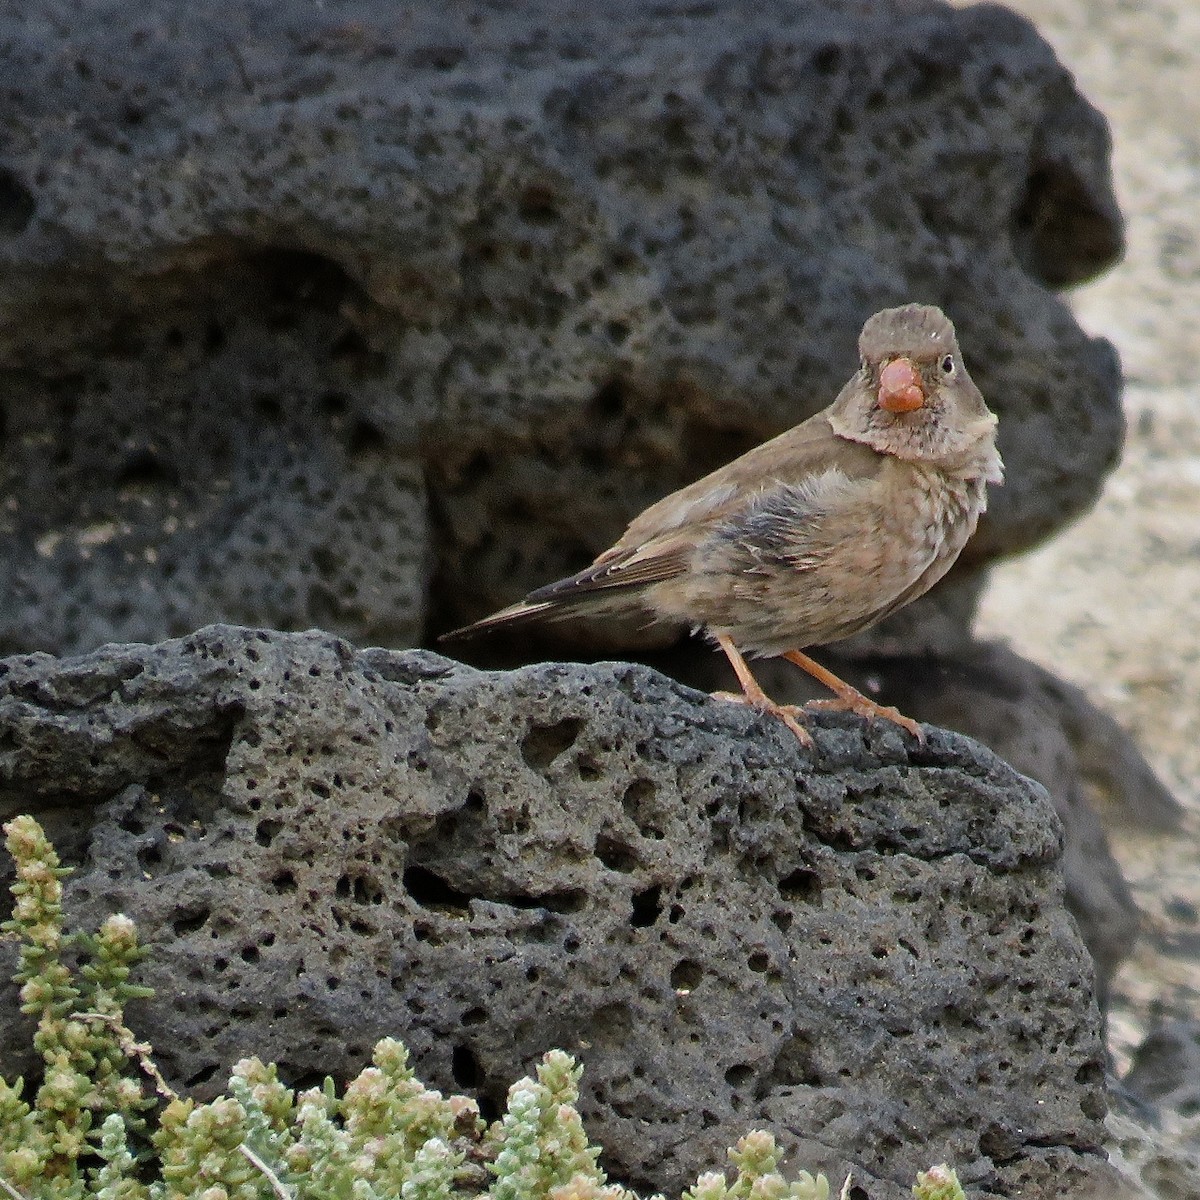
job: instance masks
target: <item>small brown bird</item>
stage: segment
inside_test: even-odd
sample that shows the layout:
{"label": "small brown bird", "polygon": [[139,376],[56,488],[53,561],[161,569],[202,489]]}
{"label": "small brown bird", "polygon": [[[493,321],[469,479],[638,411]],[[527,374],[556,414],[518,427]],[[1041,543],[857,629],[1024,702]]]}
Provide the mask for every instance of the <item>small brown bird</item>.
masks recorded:
{"label": "small brown bird", "polygon": [[[714,694],[779,717],[805,745],[812,742],[798,718],[813,707],[888,719],[923,740],[922,728],[893,708],[880,706],[800,652],[860,632],[926,592],[953,564],[986,507],[986,484],[1002,482],[1002,464],[995,444],[996,420],[964,367],[952,323],[934,306],[909,305],[878,312],[865,323],[859,339],[861,365],[829,408],[646,509],[589,568],[531,592],[524,600],[446,637],[470,636],[521,622],[602,614],[643,615],[702,628],[726,654],[744,692]],[[832,690],[837,698],[791,707],[772,702],[756,681],[742,655],[788,658]]]}

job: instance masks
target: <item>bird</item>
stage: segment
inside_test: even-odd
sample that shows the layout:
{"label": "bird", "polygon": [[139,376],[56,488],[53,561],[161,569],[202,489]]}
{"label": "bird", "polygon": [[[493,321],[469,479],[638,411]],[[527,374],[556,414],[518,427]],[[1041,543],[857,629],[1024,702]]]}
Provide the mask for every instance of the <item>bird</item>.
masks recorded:
{"label": "bird", "polygon": [[[997,420],[968,374],[951,320],[934,305],[909,304],[877,312],[865,321],[858,342],[860,365],[828,408],[653,504],[633,520],[618,541],[578,573],[538,588],[519,602],[442,637],[448,640],[469,638],[530,622],[611,615],[674,623],[706,634],[727,656],[742,692],[714,692],[713,697],[750,706],[779,719],[807,747],[813,742],[802,720],[813,710],[837,710],[889,721],[924,742],[919,723],[867,697],[803,652],[863,631],[928,591],[952,566],[987,506],[987,485],[1003,482],[1003,464],[996,445]],[[788,659],[835,694],[802,706],[779,704],[764,693],[745,657]]]}

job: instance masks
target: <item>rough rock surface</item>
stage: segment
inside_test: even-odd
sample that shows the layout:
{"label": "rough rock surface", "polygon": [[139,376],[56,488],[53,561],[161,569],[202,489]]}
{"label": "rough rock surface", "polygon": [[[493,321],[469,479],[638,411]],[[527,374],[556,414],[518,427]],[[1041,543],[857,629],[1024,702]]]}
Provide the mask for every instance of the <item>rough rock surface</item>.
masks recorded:
{"label": "rough rock surface", "polygon": [[[1182,817],[1179,804],[1154,774],[1134,744],[1107,715],[1090,704],[1082,692],[1001,646],[975,643],[959,646],[953,656],[912,655],[848,659],[826,651],[819,652],[823,663],[867,693],[881,695],[917,719],[961,732],[981,741],[1011,765],[1046,788],[1065,827],[1063,867],[1067,902],[1097,966],[1097,994],[1105,1003],[1113,975],[1136,941],[1140,918],[1097,816],[1097,806],[1147,830],[1176,830]],[[722,654],[701,655],[679,649],[651,658],[651,663],[693,686],[709,691],[736,687]],[[769,694],[783,702],[800,703],[829,694],[805,674],[783,661],[756,663],[755,674]]]}
{"label": "rough rock surface", "polygon": [[952,659],[879,661],[869,673],[883,683],[890,697],[918,720],[950,727],[981,741],[1017,770],[1043,784],[1050,794],[1065,828],[1064,874],[1067,886],[1067,901],[1096,964],[1099,994],[1106,1004],[1113,975],[1132,950],[1142,920],[1098,815],[1161,832],[1179,830],[1183,809],[1156,776],[1134,743],[1112,718],[1089,702],[1083,692],[1001,645],[979,644]]}
{"label": "rough rock surface", "polygon": [[[901,1200],[916,1169],[948,1158],[977,1196],[1092,1197],[1113,1179],[1101,1153],[1104,1055],[1088,957],[1061,900],[1061,827],[1045,794],[972,741],[931,728],[926,746],[843,716],[818,721],[816,752],[806,754],[779,724],[697,694],[641,666],[539,666],[508,674],[482,673],[424,652],[356,651],[334,638],[215,627],[161,646],[111,646],[79,659],[27,656],[0,662],[0,814],[34,811],[79,871],[67,885],[70,917],[88,923],[117,908],[135,917],[153,951],[145,972],[160,994],[129,1009],[172,1079],[203,1091],[247,1051],[277,1059],[293,1083],[357,1070],[379,1035],[403,1036],[429,1081],[478,1093],[488,1105],[551,1043],[579,1053],[586,1065],[584,1106],[614,1176],[646,1189],[678,1188],[754,1124],[777,1130],[795,1162],[839,1177],[850,1168],[868,1200]],[[29,1028],[7,1022],[0,1036],[0,1071],[18,1071]]]}
{"label": "rough rock surface", "polygon": [[1037,540],[1089,505],[1121,442],[1117,362],[1107,343],[1086,338],[1052,289],[1093,275],[1120,254],[1121,228],[1109,182],[1107,130],[1029,23],[998,7],[850,0],[589,5],[541,0],[502,5],[388,5],[376,0],[247,4],[52,0],[11,9],[0,44],[0,354],[5,453],[0,464],[0,648],[78,650],[106,640],[155,639],[219,618],[283,627],[324,626],[360,640],[406,645],[581,565],[649,501],[826,404],[853,367],[859,323],[878,306],[913,299],[942,303],[958,321],[970,366],[998,413],[1010,477],[969,555],[978,563]]}

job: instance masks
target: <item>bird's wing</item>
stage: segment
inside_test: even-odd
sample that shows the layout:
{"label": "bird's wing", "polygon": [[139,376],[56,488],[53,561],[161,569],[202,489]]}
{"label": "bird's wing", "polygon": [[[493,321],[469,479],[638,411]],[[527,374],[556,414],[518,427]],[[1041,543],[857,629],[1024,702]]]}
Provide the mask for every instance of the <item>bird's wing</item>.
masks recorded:
{"label": "bird's wing", "polygon": [[764,494],[803,492],[811,480],[834,472],[852,482],[873,477],[880,467],[879,453],[835,434],[822,413],[651,506],[632,522],[620,540],[580,573],[532,591],[525,599],[530,604],[581,601],[598,592],[657,583],[680,576],[688,570],[697,545],[711,533],[761,505]]}
{"label": "bird's wing", "polygon": [[582,599],[593,593],[619,588],[652,584],[679,576],[686,571],[694,543],[691,537],[676,535],[652,539],[639,545],[622,549],[615,547],[604,553],[590,566],[574,575],[536,589],[525,598],[532,604],[547,602],[568,603],[577,598]]}
{"label": "bird's wing", "polygon": [[834,432],[825,413],[821,413],[759,446],[694,483],[662,499],[635,518],[616,545],[597,559],[595,566],[603,564],[608,557],[653,544],[670,534],[693,541],[751,504],[764,492],[779,485],[802,486],[812,477],[834,468],[852,480],[873,478],[879,471],[883,456],[866,445],[843,438]]}
{"label": "bird's wing", "polygon": [[621,591],[638,589],[684,575],[690,569],[697,546],[714,533],[759,507],[764,494],[777,492],[781,487],[803,489],[812,478],[835,469],[853,480],[871,478],[878,471],[881,455],[868,447],[836,435],[823,412],[651,506],[632,522],[620,540],[581,572],[530,592],[524,600],[446,637],[472,636],[502,625],[570,615],[572,608],[611,598],[614,602]]}

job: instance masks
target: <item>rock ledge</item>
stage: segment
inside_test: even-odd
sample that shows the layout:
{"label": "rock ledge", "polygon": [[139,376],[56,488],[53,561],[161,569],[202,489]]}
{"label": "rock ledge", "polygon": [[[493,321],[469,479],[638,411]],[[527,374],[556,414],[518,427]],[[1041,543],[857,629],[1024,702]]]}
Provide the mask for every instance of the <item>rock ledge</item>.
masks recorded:
{"label": "rock ledge", "polygon": [[[487,1110],[547,1046],[568,1048],[585,1062],[583,1107],[613,1176],[645,1190],[676,1189],[723,1160],[724,1148],[750,1126],[774,1129],[796,1165],[855,1177],[870,1200],[901,1200],[916,1170],[949,1159],[976,1195],[1089,1196],[1112,1178],[1101,1152],[1104,1055],[1088,957],[1061,902],[1061,828],[1045,793],[970,740],[932,728],[926,747],[846,718],[822,718],[811,755],[772,722],[702,696],[640,666],[546,664],[509,673],[483,673],[424,652],[357,651],[326,633],[285,634],[217,626],[159,646],[110,646],[75,660],[33,654],[0,662],[0,815],[33,811],[79,870],[67,887],[71,920],[89,923],[116,909],[134,917],[153,951],[145,972],[159,995],[129,1012],[176,1084],[211,1093],[238,1056],[274,1057],[293,1084],[358,1070],[378,1036],[402,1036],[431,1084],[476,1093]],[[27,1071],[28,1027],[10,1024],[0,1036],[0,1072]]]}

